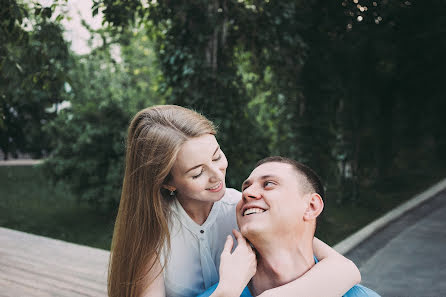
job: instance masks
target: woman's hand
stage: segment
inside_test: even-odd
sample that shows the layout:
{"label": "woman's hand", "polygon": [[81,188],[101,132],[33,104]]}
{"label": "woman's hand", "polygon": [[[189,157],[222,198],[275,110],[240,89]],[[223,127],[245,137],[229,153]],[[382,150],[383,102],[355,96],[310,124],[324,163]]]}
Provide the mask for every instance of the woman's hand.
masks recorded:
{"label": "woman's hand", "polygon": [[[316,238],[314,238],[313,243],[314,252],[316,256],[320,261],[303,275],[297,279],[282,286],[267,290],[258,296],[259,297],[308,296],[306,297],[319,296],[343,296],[347,291],[361,280],[360,273],[357,267],[349,260],[341,255],[324,243]],[[319,285],[323,282],[323,286]]]}
{"label": "woman's hand", "polygon": [[256,272],[257,261],[255,253],[240,232],[233,230],[233,232],[238,244],[235,250],[231,253],[233,246],[233,239],[229,234],[222,252],[219,270],[220,276],[220,280],[216,290],[212,296],[234,296],[239,297],[245,287]]}

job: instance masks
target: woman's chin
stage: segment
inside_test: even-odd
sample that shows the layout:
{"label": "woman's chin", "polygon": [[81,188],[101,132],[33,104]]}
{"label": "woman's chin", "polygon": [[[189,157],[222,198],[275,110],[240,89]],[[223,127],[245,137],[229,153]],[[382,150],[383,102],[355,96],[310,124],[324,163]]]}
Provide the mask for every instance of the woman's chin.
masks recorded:
{"label": "woman's chin", "polygon": [[224,196],[225,192],[225,189],[221,189],[223,190],[219,192],[219,195],[216,195],[214,202],[220,201]]}
{"label": "woman's chin", "polygon": [[225,185],[224,184],[222,188],[218,193],[219,194],[215,196],[219,197],[214,201],[218,201],[221,200],[224,196],[226,189]]}

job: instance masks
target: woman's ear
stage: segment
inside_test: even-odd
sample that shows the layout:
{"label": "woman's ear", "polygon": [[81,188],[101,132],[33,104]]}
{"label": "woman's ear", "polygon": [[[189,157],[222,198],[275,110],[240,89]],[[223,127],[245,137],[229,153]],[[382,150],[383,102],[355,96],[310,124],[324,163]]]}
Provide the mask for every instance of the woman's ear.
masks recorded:
{"label": "woman's ear", "polygon": [[305,210],[304,217],[303,217],[305,221],[309,221],[314,220],[319,216],[323,209],[324,205],[322,198],[319,194],[315,193],[312,193],[310,197],[308,203],[307,209]]}
{"label": "woman's ear", "polygon": [[163,188],[171,192],[174,192],[176,189],[174,186],[168,185],[162,185]]}

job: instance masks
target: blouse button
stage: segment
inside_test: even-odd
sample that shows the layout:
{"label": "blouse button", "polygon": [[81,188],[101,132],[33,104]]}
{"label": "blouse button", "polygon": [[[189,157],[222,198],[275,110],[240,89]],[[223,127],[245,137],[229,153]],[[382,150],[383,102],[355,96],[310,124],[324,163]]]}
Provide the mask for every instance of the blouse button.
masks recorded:
{"label": "blouse button", "polygon": [[199,230],[201,231],[199,232],[203,234],[204,232],[204,230]]}

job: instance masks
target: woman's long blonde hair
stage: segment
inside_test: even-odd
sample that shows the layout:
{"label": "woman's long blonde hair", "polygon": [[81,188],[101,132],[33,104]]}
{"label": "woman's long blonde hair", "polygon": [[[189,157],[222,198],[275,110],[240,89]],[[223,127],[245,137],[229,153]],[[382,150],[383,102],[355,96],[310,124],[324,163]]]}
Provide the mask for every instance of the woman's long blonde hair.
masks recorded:
{"label": "woman's long blonde hair", "polygon": [[171,170],[181,147],[188,139],[207,134],[215,135],[216,131],[211,121],[196,112],[179,106],[169,105],[149,107],[137,113],[131,122],[128,131],[126,154],[125,172],[121,198],[112,241],[108,275],[108,293],[110,297],[131,297],[140,295],[150,284],[144,283],[144,279],[154,267],[155,261],[159,261],[162,249],[165,245],[170,250],[170,236],[168,227],[169,215],[169,203],[173,201],[167,190],[162,187],[169,179]]}

